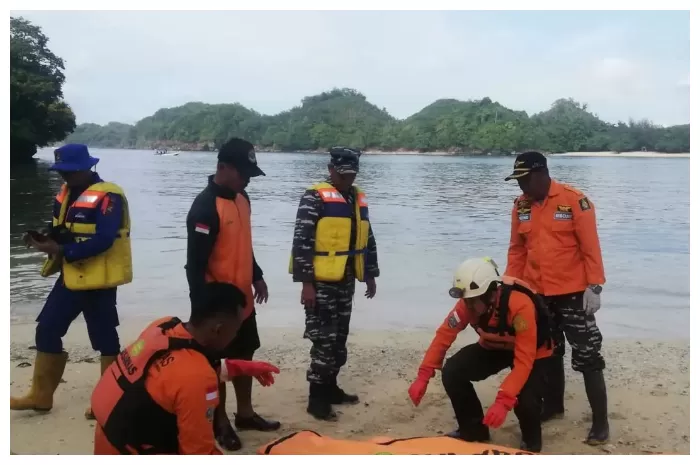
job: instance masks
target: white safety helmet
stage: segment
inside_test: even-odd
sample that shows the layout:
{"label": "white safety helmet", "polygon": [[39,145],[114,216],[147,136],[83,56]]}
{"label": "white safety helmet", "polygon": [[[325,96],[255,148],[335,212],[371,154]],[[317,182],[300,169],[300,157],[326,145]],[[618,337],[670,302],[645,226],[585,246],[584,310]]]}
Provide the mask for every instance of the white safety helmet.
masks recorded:
{"label": "white safety helmet", "polygon": [[449,292],[450,296],[454,298],[464,298],[466,299],[481,296],[487,291],[491,283],[503,281],[498,272],[496,263],[489,257],[483,257],[481,258],[472,258],[465,261],[458,267],[454,274],[453,285]]}

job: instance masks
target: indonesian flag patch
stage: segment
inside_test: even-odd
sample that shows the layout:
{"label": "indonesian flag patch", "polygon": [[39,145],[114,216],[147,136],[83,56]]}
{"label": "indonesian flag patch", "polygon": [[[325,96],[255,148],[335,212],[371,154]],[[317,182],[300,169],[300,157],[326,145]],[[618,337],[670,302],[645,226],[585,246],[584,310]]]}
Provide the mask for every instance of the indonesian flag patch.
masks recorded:
{"label": "indonesian flag patch", "polygon": [[218,397],[218,386],[214,386],[207,389],[206,394],[206,401],[213,401],[217,399]]}
{"label": "indonesian flag patch", "polygon": [[210,233],[210,227],[207,225],[201,223],[197,223],[196,225],[195,223],[195,232],[201,233],[207,235]]}

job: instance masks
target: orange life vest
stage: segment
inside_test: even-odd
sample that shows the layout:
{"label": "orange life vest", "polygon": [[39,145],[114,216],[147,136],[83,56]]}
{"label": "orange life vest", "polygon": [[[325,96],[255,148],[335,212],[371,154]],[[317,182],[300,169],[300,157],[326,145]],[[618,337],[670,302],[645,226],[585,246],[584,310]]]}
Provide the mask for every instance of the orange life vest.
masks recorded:
{"label": "orange life vest", "polygon": [[205,278],[207,282],[224,282],[232,284],[246,294],[246,304],[241,319],[245,319],[252,313],[255,301],[252,288],[253,280],[253,252],[250,203],[243,195],[239,194],[232,200],[220,197],[216,197],[216,206],[219,219],[219,232],[208,263],[208,267]]}
{"label": "orange life vest", "polygon": [[152,399],[145,386],[146,376],[152,364],[166,353],[174,350],[191,349],[204,353],[204,349],[192,339],[169,337],[164,333],[182,322],[175,317],[169,320],[146,329],[136,341],[123,350],[102,376],[92,394],[91,407],[96,419],[108,441],[122,454],[178,454],[178,436],[177,419],[175,415],[166,411]]}
{"label": "orange life vest", "polygon": [[510,312],[509,301],[511,292],[515,291],[525,294],[532,302],[535,308],[535,321],[537,328],[537,344],[538,352],[545,352],[551,349],[550,316],[548,309],[541,297],[534,293],[530,287],[525,281],[508,276],[503,276],[498,292],[497,309],[486,313],[480,318],[475,326],[475,330],[479,336],[479,342],[484,348],[492,349],[513,350],[515,346],[515,327],[507,321]]}

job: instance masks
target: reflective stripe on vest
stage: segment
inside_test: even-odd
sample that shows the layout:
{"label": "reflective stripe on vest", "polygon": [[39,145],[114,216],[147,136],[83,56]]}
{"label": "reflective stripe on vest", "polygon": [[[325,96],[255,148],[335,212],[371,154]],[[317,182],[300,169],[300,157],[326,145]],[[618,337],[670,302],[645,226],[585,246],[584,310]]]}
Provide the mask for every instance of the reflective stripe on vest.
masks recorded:
{"label": "reflective stripe on vest", "polygon": [[[323,208],[316,226],[314,258],[314,264],[315,280],[329,282],[336,282],[343,279],[348,256],[354,258],[353,264],[356,278],[360,281],[364,281],[364,276],[369,228],[368,205],[366,195],[356,186],[356,198],[354,211],[339,191],[330,184],[324,182],[311,187],[317,191],[323,203]],[[354,220],[356,227],[356,235],[354,247],[349,247],[352,234],[352,224]]]}

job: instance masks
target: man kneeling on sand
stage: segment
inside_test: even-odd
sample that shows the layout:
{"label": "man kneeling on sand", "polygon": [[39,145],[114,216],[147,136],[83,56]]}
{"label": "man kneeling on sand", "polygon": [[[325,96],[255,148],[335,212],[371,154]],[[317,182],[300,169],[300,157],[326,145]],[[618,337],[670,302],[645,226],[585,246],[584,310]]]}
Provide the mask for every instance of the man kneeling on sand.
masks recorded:
{"label": "man kneeling on sand", "polygon": [[216,444],[212,423],[215,410],[219,404],[218,385],[237,376],[254,376],[264,387],[274,383],[273,373],[279,373],[279,368],[264,362],[233,360],[213,360],[214,356],[231,342],[241,325],[240,310],[245,307],[246,298],[242,291],[230,284],[213,282],[205,284],[204,297],[192,311],[190,321],[184,323],[175,317],[166,317],[155,321],[144,330],[137,340],[120,353],[116,361],[110,365],[94,390],[91,403],[96,419],[94,455],[135,454],[202,454],[209,455],[222,454]]}

